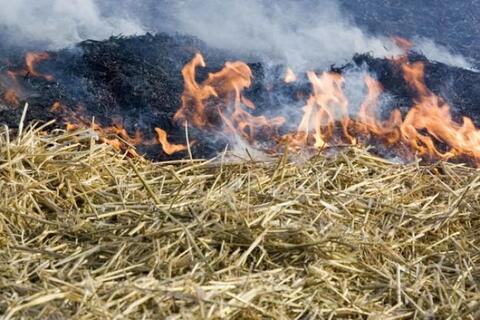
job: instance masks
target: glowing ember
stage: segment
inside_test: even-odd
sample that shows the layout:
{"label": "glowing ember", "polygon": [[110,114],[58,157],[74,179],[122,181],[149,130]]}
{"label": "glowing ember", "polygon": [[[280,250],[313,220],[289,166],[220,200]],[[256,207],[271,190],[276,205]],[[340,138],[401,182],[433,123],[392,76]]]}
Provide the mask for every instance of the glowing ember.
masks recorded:
{"label": "glowing ember", "polygon": [[79,125],[75,124],[74,124],[67,122],[65,125],[65,130],[71,132],[79,129],[80,128]]}
{"label": "glowing ember", "polygon": [[58,102],[54,102],[54,103],[51,107],[49,111],[52,112],[58,112],[62,110],[63,108],[63,107],[61,103],[57,101]]}
{"label": "glowing ember", "polygon": [[8,103],[14,106],[18,106],[20,103],[17,94],[14,90],[10,89],[7,89],[5,92],[4,96],[4,100]]}

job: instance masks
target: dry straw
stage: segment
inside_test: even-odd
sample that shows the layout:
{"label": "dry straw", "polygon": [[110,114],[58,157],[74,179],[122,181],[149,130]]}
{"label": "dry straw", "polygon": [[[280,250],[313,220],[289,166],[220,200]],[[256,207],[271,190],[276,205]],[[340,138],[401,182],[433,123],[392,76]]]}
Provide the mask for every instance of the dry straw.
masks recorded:
{"label": "dry straw", "polygon": [[251,160],[225,162],[222,157],[208,161],[196,160],[156,163],[115,154],[109,146],[96,144],[88,130],[70,133],[60,131],[45,133],[43,128],[25,128],[19,138],[3,127],[0,133],[0,311],[4,319],[25,318],[64,319],[198,319],[202,318],[267,319],[400,319],[451,318],[476,319],[480,317],[480,176],[477,170],[460,165],[442,163],[426,166],[418,164],[396,165],[375,157],[360,148],[349,148],[330,156],[320,154],[307,161],[294,163],[286,157],[259,162]]}

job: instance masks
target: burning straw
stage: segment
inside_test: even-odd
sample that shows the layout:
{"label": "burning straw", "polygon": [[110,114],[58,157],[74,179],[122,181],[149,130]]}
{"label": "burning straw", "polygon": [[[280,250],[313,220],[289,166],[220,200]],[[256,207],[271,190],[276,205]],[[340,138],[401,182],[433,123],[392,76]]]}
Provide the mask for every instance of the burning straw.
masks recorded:
{"label": "burning straw", "polygon": [[42,128],[25,130],[20,137],[14,137],[5,127],[0,134],[0,312],[4,318],[103,319],[143,318],[196,319],[201,318],[280,319],[349,318],[395,319],[436,317],[473,319],[480,317],[480,197],[480,177],[477,170],[456,164],[440,163],[424,167],[418,164],[397,165],[375,157],[361,149],[352,147],[333,156],[319,155],[302,163],[294,163],[285,157],[266,162],[246,161],[227,163],[221,157],[209,161],[195,160],[155,163],[138,158],[132,160],[113,151],[112,146],[96,144],[88,131],[44,133]]}

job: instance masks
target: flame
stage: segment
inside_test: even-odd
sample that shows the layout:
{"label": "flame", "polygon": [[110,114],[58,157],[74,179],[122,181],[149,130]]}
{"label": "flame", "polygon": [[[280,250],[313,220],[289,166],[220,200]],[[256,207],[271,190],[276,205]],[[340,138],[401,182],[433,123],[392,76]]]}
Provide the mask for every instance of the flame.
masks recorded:
{"label": "flame", "polygon": [[191,62],[187,63],[182,72],[184,80],[184,91],[181,98],[182,104],[174,116],[174,120],[183,124],[187,123],[198,129],[215,129],[222,128],[226,134],[237,134],[249,142],[254,144],[258,135],[267,133],[271,134],[286,121],[280,117],[270,119],[264,116],[254,116],[249,112],[255,110],[255,105],[243,95],[243,91],[252,85],[252,71],[246,63],[238,61],[226,63],[223,69],[218,72],[209,74],[207,79],[201,83],[196,82],[196,68],[206,66],[202,55],[198,52]]}
{"label": "flame", "polygon": [[312,135],[314,139],[313,147],[318,148],[325,148],[328,144],[328,140],[334,135],[336,121],[340,120],[342,128],[343,134],[349,141],[353,143],[354,139],[348,132],[350,121],[348,110],[348,101],[342,90],[343,79],[338,73],[323,73],[319,76],[313,72],[308,72],[307,76],[312,85],[313,93],[307,101],[307,103],[303,108],[303,116],[297,131],[293,134],[289,134],[283,137],[289,142],[290,147],[297,149],[309,146]]}
{"label": "flame", "polygon": [[158,141],[161,145],[164,152],[168,155],[172,155],[172,154],[187,150],[187,146],[186,145],[174,144],[169,143],[166,131],[160,128],[155,128],[155,130],[158,136]]}
{"label": "flame", "polygon": [[[178,123],[191,126],[199,132],[222,132],[226,135],[240,137],[250,145],[274,152],[284,145],[294,151],[317,149],[343,144],[355,144],[372,140],[395,150],[402,150],[400,155],[409,158],[416,155],[429,160],[441,159],[470,158],[480,165],[480,131],[470,118],[464,117],[461,122],[454,121],[448,103],[429,89],[424,80],[425,68],[421,62],[409,63],[407,53],[412,44],[408,40],[395,38],[398,47],[404,50],[404,55],[391,59],[403,73],[405,81],[416,94],[414,103],[405,115],[398,109],[393,110],[388,119],[379,117],[379,101],[383,91],[382,85],[369,75],[364,78],[366,95],[360,106],[352,108],[344,92],[344,79],[341,74],[333,72],[317,73],[309,70],[306,74],[313,90],[302,108],[298,110],[300,120],[295,130],[283,134],[279,133],[286,121],[283,117],[269,117],[259,114],[254,103],[246,97],[245,92],[252,84],[253,75],[249,66],[241,61],[227,62],[220,71],[212,73],[202,82],[197,81],[197,68],[207,66],[200,52],[182,68],[184,87],[180,106],[172,119]],[[58,100],[48,109],[63,118],[67,131],[90,128],[97,134],[99,141],[110,145],[117,151],[127,151],[130,156],[138,156],[134,146],[154,143],[143,138],[143,133],[138,130],[132,135],[124,128],[122,119],[112,119],[110,126],[102,126],[88,118],[84,107],[68,108]],[[48,53],[28,53],[26,57],[26,68],[21,72],[8,71],[0,76],[0,83],[5,101],[16,106],[23,95],[18,80],[20,75],[31,75],[53,81],[53,76],[36,72],[36,65],[49,57]],[[168,155],[187,150],[187,145],[169,143],[167,131],[155,127],[155,143],[160,144],[164,152]],[[291,69],[287,69],[284,81],[290,83],[296,80],[296,76]]]}
{"label": "flame", "polygon": [[49,54],[45,52],[36,53],[32,52],[28,52],[25,57],[25,65],[24,69],[17,71],[8,70],[4,74],[0,74],[0,86],[3,90],[3,100],[8,103],[14,106],[18,106],[20,103],[20,97],[24,98],[22,87],[17,79],[20,77],[24,77],[28,75],[35,77],[40,77],[45,79],[48,81],[54,81],[54,76],[47,74],[43,74],[37,71],[36,70],[36,66],[42,61],[46,60],[50,58]]}
{"label": "flame", "polygon": [[286,74],[284,79],[285,83],[291,83],[296,81],[297,80],[297,76],[295,74],[292,69],[288,68],[287,69]]}
{"label": "flame", "polygon": [[46,52],[34,53],[36,52],[31,52],[27,53],[25,58],[26,68],[27,73],[32,76],[38,77],[42,77],[48,81],[53,81],[54,77],[52,75],[39,73],[36,69],[36,65],[40,62],[46,60],[50,58],[50,55]]}
{"label": "flame", "polygon": [[[418,95],[414,105],[407,115],[402,126],[402,133],[407,141],[422,155],[434,156],[443,159],[449,159],[456,156],[468,156],[473,158],[478,162],[480,159],[480,130],[477,129],[470,118],[464,117],[462,125],[454,121],[450,112],[450,108],[448,104],[428,89],[424,82],[424,65],[420,63],[402,65],[405,80],[411,87],[417,91]],[[446,152],[439,151],[435,144],[436,140],[448,145],[450,149]],[[430,135],[428,136],[419,132],[424,129]]]}
{"label": "flame", "polygon": [[[399,109],[393,110],[389,118],[383,121],[378,114],[379,100],[383,92],[383,87],[378,81],[368,75],[364,79],[367,93],[356,114],[352,114],[349,102],[343,91],[344,79],[340,74],[332,72],[316,73],[312,71],[306,73],[312,87],[312,93],[301,110],[302,114],[301,120],[296,130],[280,136],[277,131],[286,121],[281,117],[269,119],[264,116],[254,116],[255,105],[243,95],[243,91],[251,85],[252,75],[250,68],[244,62],[228,62],[221,71],[212,74],[202,83],[196,82],[196,68],[206,66],[202,54],[197,54],[192,61],[185,66],[182,72],[185,82],[185,87],[181,105],[173,120],[190,123],[195,127],[202,130],[218,129],[221,122],[226,133],[239,135],[253,145],[259,145],[258,138],[277,141],[277,145],[287,143],[288,147],[295,151],[312,148],[321,149],[327,146],[344,143],[357,144],[359,136],[364,140],[371,137],[391,148],[408,147],[411,153],[403,156],[417,155],[427,159],[441,159],[446,160],[461,156],[471,157],[480,165],[480,132],[469,118],[464,118],[462,123],[458,123],[453,120],[448,104],[429,90],[424,81],[424,65],[420,63],[408,63],[407,53],[412,45],[409,41],[401,38],[395,38],[396,45],[406,52],[403,56],[391,58],[393,62],[399,65],[406,82],[418,94],[414,104],[403,118]],[[284,81],[288,83],[296,78],[292,70],[288,68]],[[167,148],[166,132],[162,130],[162,139]]]}
{"label": "flame", "polygon": [[0,88],[3,88],[4,91],[3,96],[4,101],[9,104],[16,107],[20,104],[20,96],[22,95],[22,91],[20,86],[16,78],[16,74],[14,72],[8,71],[4,75],[0,75]]}
{"label": "flame", "polygon": [[63,119],[65,126],[65,130],[70,132],[82,129],[91,129],[98,137],[98,141],[112,146],[115,151],[126,151],[131,157],[137,157],[138,155],[134,147],[142,143],[143,139],[141,132],[138,129],[132,137],[123,126],[121,118],[112,119],[112,125],[104,127],[94,121],[89,119],[86,115],[87,113],[84,107],[80,105],[74,111],[74,108],[69,108],[59,101],[55,101],[48,111],[56,113]]}
{"label": "flame", "polygon": [[[54,102],[49,110],[58,114],[64,119],[66,130],[71,132],[81,129],[91,129],[97,136],[99,142],[107,144],[117,151],[126,151],[130,156],[135,157],[139,156],[134,147],[141,145],[145,145],[160,144],[167,155],[171,155],[177,152],[187,150],[187,146],[174,144],[170,144],[167,139],[167,133],[163,130],[159,128],[154,128],[158,138],[153,140],[145,140],[141,131],[137,129],[132,137],[124,127],[122,118],[118,117],[112,119],[112,125],[108,126],[102,126],[94,121],[90,120],[86,117],[87,112],[83,106],[77,106],[76,110],[69,108],[59,101]],[[197,142],[193,141],[190,145],[193,145]]]}

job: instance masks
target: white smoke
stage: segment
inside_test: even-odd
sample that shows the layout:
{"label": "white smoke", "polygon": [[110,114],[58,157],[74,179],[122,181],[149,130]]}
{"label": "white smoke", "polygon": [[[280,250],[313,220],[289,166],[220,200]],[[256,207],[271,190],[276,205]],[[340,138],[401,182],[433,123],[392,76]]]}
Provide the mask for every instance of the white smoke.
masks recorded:
{"label": "white smoke", "polygon": [[466,69],[474,70],[471,62],[462,55],[452,53],[449,49],[443,46],[437,44],[430,39],[425,38],[421,37],[414,38],[414,50],[418,52],[422,53],[431,60],[458,67]]}
{"label": "white smoke", "polygon": [[[340,10],[335,0],[309,0],[287,1],[262,0],[96,0],[0,0],[0,32],[14,39],[19,43],[28,42],[43,43],[49,50],[65,47],[87,39],[101,40],[113,35],[126,35],[141,34],[147,31],[163,31],[184,33],[196,36],[212,46],[245,54],[265,55],[271,60],[282,59],[295,68],[326,67],[332,64],[341,64],[350,60],[355,53],[364,53],[369,52],[378,57],[391,56],[399,52],[389,38],[369,35],[350,21],[344,12]],[[418,38],[417,48],[430,59],[469,69],[471,65],[464,57],[450,53],[446,48],[437,45],[431,40]]]}
{"label": "white smoke", "polygon": [[176,28],[182,32],[194,35],[211,45],[243,53],[254,53],[285,60],[294,68],[327,66],[335,63],[340,64],[351,59],[354,54],[369,52],[376,56],[394,55],[394,47],[389,39],[371,37],[348,21],[342,14],[334,2],[326,0],[318,1],[314,4],[306,1],[228,0],[204,0],[202,1],[177,1],[169,8],[176,21]]}
{"label": "white smoke", "polygon": [[101,13],[96,0],[0,0],[0,25],[8,38],[13,39],[18,43],[32,41],[44,44],[50,49],[62,48],[86,39],[105,39],[112,35],[124,34],[128,35],[145,32],[140,24],[136,23],[134,17],[129,17],[125,15],[113,16],[106,15]]}

